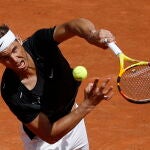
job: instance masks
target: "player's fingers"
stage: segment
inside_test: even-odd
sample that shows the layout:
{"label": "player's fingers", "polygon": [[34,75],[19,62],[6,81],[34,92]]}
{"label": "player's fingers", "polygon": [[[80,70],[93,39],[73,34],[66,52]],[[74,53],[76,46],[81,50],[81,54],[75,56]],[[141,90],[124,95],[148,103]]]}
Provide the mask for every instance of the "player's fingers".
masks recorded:
{"label": "player's fingers", "polygon": [[110,88],[104,90],[103,93],[105,95],[109,94],[112,90],[113,88],[113,86],[108,87]]}
{"label": "player's fingers", "polygon": [[93,94],[93,90],[94,92],[96,88],[99,80],[97,77],[94,81],[91,91]]}
{"label": "player's fingers", "polygon": [[107,100],[111,99],[114,93],[112,92],[107,95],[104,95],[104,99]]}
{"label": "player's fingers", "polygon": [[87,87],[85,88],[85,92],[88,93],[90,92],[93,86],[93,83],[88,83]]}
{"label": "player's fingers", "polygon": [[106,86],[110,80],[110,78],[107,78],[101,85],[99,88],[99,90],[102,94],[103,92],[103,91]]}
{"label": "player's fingers", "polygon": [[94,82],[89,92],[88,93],[89,97],[93,96],[96,92],[99,79],[97,77],[94,81]]}
{"label": "player's fingers", "polygon": [[108,43],[115,42],[116,44],[115,38],[111,37],[113,38],[105,37],[106,38],[102,39],[102,42],[107,46]]}
{"label": "player's fingers", "polygon": [[89,83],[87,87],[85,88],[85,92],[88,93],[93,93],[96,89],[98,82],[99,79],[97,79],[99,78],[95,79],[93,83]]}

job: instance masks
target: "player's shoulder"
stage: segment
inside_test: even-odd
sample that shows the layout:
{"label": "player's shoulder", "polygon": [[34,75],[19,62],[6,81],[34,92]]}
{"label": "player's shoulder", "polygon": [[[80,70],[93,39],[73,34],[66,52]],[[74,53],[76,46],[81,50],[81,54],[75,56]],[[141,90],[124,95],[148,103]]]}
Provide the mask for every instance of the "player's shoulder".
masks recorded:
{"label": "player's shoulder", "polygon": [[31,36],[32,37],[42,38],[43,40],[43,36],[50,36],[51,35],[52,37],[55,29],[55,25],[54,27],[46,28],[41,28],[35,31]]}
{"label": "player's shoulder", "polygon": [[19,80],[16,74],[11,70],[7,68],[6,68],[3,74],[1,84],[1,90],[5,90],[3,91],[7,90],[5,91],[9,90],[7,91],[12,90],[13,90],[18,86]]}
{"label": "player's shoulder", "polygon": [[12,69],[6,68],[3,74],[2,79],[5,78],[7,78],[7,80],[12,77],[13,78],[18,76],[13,72],[15,71],[10,70]]}

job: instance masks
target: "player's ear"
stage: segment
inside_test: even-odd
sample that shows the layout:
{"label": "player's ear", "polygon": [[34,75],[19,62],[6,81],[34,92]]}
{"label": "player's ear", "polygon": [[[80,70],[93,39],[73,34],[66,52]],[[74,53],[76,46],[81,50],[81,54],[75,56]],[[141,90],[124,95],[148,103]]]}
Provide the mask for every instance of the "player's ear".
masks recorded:
{"label": "player's ear", "polygon": [[21,37],[17,35],[16,38],[18,42],[22,45],[23,43]]}

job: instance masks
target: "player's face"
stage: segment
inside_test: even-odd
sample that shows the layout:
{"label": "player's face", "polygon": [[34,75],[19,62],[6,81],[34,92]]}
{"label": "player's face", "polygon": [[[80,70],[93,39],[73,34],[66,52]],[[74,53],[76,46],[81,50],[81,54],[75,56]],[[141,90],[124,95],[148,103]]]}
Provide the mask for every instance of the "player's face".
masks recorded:
{"label": "player's face", "polygon": [[18,40],[15,40],[10,46],[1,52],[0,53],[0,63],[1,63],[7,67],[8,68],[12,69],[16,71],[23,71],[27,69],[29,64],[28,65],[28,61],[27,54],[22,46]]}

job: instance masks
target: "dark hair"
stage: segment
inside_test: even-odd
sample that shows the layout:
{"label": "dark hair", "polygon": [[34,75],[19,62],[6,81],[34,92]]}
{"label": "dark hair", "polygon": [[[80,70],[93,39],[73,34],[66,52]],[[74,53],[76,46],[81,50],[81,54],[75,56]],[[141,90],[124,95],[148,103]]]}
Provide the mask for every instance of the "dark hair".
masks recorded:
{"label": "dark hair", "polygon": [[2,37],[8,32],[9,28],[6,24],[2,24],[1,26],[0,24],[0,39]]}

